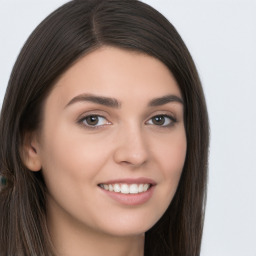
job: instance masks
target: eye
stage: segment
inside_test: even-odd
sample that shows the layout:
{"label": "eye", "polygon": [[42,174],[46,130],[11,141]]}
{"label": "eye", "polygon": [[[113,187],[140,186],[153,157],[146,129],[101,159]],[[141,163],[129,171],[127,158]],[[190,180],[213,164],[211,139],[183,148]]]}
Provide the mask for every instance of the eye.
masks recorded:
{"label": "eye", "polygon": [[177,120],[173,117],[168,115],[155,115],[157,116],[153,116],[148,122],[147,120],[147,124],[160,126],[165,127],[167,127],[173,125],[176,121]]}
{"label": "eye", "polygon": [[86,116],[79,120],[79,123],[81,123],[86,126],[88,127],[92,127],[92,128],[94,127],[103,126],[107,124],[111,124],[110,123],[105,117],[97,115],[90,115]]}

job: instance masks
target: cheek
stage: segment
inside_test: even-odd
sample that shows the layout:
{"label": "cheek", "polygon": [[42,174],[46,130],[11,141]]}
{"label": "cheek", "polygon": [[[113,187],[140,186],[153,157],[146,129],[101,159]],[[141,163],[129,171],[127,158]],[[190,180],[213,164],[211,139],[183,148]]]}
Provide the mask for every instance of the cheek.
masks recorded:
{"label": "cheek", "polygon": [[177,188],[183,168],[186,156],[187,144],[186,140],[185,131],[175,135],[177,136],[171,138],[168,142],[164,142],[156,149],[158,162],[159,166],[161,166],[162,174],[165,181],[166,190],[165,188],[167,198],[171,200]]}
{"label": "cheek", "polygon": [[156,150],[158,157],[167,173],[172,170],[175,171],[179,172],[182,168],[183,167],[186,155],[187,145],[185,131],[182,130],[172,135],[168,138],[167,138],[160,143],[159,142],[158,147]]}
{"label": "cheek", "polygon": [[97,177],[105,163],[107,156],[108,148],[100,149],[100,143],[93,143],[88,139],[71,132],[66,132],[63,128],[58,130],[58,132],[50,133],[55,135],[48,135],[41,152],[43,174],[48,191],[51,199],[51,208],[53,200],[60,207],[70,211],[74,216],[81,212],[82,205],[84,210],[95,202],[91,202],[91,197],[90,197],[92,189],[95,189]]}
{"label": "cheek", "polygon": [[101,143],[101,139],[96,140],[84,135],[82,130],[78,132],[71,131],[62,124],[61,128],[51,132],[44,133],[48,135],[44,138],[45,143],[41,152],[43,171],[46,182],[49,187],[53,187],[53,182],[65,187],[68,184],[76,183],[77,184],[83,184],[89,180],[93,182],[97,175],[108,160],[110,149],[107,147],[108,143]]}
{"label": "cheek", "polygon": [[[60,175],[59,178],[60,179],[70,175],[72,179],[79,178],[83,173],[87,173],[85,169],[84,163],[87,162],[89,167],[92,160],[90,157],[91,156],[90,151],[85,149],[84,146],[82,151],[80,143],[72,141],[72,143],[67,140],[69,139],[64,139],[58,140],[58,138],[54,139],[49,147],[45,147],[43,157],[43,169],[46,175],[53,176]],[[88,160],[91,160],[89,163]]]}

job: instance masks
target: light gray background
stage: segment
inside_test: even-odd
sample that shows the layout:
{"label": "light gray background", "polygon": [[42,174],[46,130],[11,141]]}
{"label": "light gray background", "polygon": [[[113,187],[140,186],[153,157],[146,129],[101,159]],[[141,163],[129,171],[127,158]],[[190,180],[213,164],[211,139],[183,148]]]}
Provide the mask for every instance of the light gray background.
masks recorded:
{"label": "light gray background", "polygon": [[[256,188],[255,184],[256,178],[256,105],[255,100],[256,88],[256,0],[145,0],[145,2],[153,6],[165,15],[174,25],[180,33],[194,58],[202,80],[208,105],[211,128],[211,139],[209,177],[209,188],[204,235],[203,239],[202,256],[256,256]],[[62,0],[0,0],[0,105],[1,105],[10,73],[18,53],[27,37],[43,18],[56,8],[68,1]]]}

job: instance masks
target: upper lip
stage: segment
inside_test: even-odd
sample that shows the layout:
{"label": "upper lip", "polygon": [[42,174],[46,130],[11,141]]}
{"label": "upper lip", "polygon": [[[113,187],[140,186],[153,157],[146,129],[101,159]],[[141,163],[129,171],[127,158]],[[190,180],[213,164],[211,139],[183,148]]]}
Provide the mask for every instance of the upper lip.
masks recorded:
{"label": "upper lip", "polygon": [[119,184],[117,183],[126,184],[147,184],[156,185],[156,182],[153,180],[149,178],[143,177],[139,177],[141,178],[126,178],[111,180],[105,181],[98,184]]}

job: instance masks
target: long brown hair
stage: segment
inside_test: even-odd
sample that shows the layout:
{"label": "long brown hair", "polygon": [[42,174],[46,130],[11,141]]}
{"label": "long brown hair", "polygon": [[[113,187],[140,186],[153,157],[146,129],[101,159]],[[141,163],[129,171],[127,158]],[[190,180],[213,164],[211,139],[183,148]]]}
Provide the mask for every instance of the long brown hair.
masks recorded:
{"label": "long brown hair", "polygon": [[46,18],[34,31],[25,44],[15,64],[10,78],[1,112],[0,123],[0,173],[7,181],[0,193],[0,254],[9,256],[16,255],[22,256],[31,255],[49,256],[54,255],[47,229],[45,202],[46,189],[41,172],[30,172],[23,163],[20,152],[26,132],[38,129],[41,121],[41,112],[44,101],[59,77],[73,64],[81,57],[103,45],[108,45],[134,51],[142,52],[157,58],[167,66],[174,76],[180,88],[185,104],[184,116],[187,142],[187,153],[184,167],[177,191],[168,209],[159,221],[146,233],[145,244],[145,255],[178,256],[199,256],[200,250],[203,226],[207,179],[207,168],[209,133],[207,110],[200,80],[193,61],[183,41],[175,29],[166,18],[149,6],[136,0],[74,0],[62,6]]}

